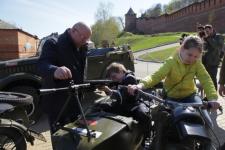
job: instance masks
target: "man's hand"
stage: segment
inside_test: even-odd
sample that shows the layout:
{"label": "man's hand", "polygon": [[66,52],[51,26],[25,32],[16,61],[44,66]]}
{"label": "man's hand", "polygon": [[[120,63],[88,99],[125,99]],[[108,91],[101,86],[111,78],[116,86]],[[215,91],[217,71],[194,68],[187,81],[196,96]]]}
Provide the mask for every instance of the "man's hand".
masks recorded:
{"label": "man's hand", "polygon": [[61,80],[70,79],[72,78],[72,74],[69,68],[68,68],[64,66],[60,67],[58,67],[56,71],[54,73],[54,78],[57,79]]}
{"label": "man's hand", "polygon": [[225,97],[225,86],[221,84],[219,86],[219,94],[223,97]]}

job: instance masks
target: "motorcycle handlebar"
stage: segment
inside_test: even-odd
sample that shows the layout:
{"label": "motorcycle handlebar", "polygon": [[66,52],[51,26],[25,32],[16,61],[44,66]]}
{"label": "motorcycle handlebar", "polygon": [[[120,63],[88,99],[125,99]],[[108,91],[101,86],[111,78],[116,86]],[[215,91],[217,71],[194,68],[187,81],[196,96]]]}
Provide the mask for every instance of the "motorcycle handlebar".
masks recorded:
{"label": "motorcycle handlebar", "polygon": [[[210,109],[212,106],[206,101],[201,102],[203,103],[183,103],[170,100],[164,100],[150,93],[145,92],[141,90],[136,90],[135,92],[135,96],[136,94],[138,98],[139,97],[142,96],[143,98],[148,100],[151,101],[153,99],[160,103],[162,103],[166,105],[178,106],[189,107],[189,106],[196,107],[205,107]],[[221,113],[223,112],[223,107],[221,106],[218,108]]]}
{"label": "motorcycle handlebar", "polygon": [[153,99],[161,103],[165,103],[165,100],[162,99],[152,94],[145,92],[141,90],[136,90],[135,93],[136,96],[137,94],[137,98],[141,97],[150,101]]}

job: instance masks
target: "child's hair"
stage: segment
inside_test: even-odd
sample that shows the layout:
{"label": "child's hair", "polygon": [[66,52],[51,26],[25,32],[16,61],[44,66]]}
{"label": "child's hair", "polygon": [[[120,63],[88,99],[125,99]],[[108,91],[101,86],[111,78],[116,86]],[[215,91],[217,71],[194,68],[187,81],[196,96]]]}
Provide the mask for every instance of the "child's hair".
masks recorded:
{"label": "child's hair", "polygon": [[182,45],[184,49],[197,48],[201,54],[203,50],[203,41],[197,36],[192,36],[194,35],[190,36],[189,36],[185,38],[183,44]]}
{"label": "child's hair", "polygon": [[207,29],[212,29],[214,27],[210,24],[206,24],[204,27],[204,29],[209,28]]}
{"label": "child's hair", "polygon": [[110,74],[113,73],[118,73],[122,71],[122,72],[126,73],[127,71],[127,70],[124,66],[124,65],[119,63],[113,62],[115,63],[111,63],[106,69],[106,77],[110,77]]}

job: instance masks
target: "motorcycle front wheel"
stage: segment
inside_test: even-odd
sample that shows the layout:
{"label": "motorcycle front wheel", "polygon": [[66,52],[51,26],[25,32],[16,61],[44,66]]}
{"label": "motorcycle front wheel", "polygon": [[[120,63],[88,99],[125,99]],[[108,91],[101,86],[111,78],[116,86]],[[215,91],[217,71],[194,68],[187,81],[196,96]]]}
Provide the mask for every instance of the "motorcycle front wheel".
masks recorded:
{"label": "motorcycle front wheel", "polygon": [[173,143],[167,144],[166,149],[169,150],[212,150],[212,146],[211,142],[207,141],[209,142],[205,142],[204,140],[192,138],[192,139],[185,140],[185,142],[177,143]]}
{"label": "motorcycle front wheel", "polygon": [[0,127],[0,150],[26,150],[27,148],[26,142],[25,139],[21,133],[15,129],[8,127]]}
{"label": "motorcycle front wheel", "polygon": [[207,143],[200,140],[197,140],[195,139],[191,141],[190,146],[192,150],[211,150],[212,144],[211,146],[211,142],[209,142]]}

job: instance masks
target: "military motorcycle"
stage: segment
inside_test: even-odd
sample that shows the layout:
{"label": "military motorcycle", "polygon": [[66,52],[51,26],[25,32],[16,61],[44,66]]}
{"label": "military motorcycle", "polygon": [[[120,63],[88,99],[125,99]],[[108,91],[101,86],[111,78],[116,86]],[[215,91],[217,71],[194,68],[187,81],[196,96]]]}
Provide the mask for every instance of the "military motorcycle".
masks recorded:
{"label": "military motorcycle", "polygon": [[[113,150],[137,150],[141,148],[141,143],[143,139],[143,132],[139,124],[132,117],[128,117],[106,112],[98,108],[98,104],[102,102],[106,102],[113,101],[109,96],[96,96],[96,92],[92,92],[96,89],[96,85],[109,85],[106,83],[112,83],[105,80],[96,80],[93,82],[88,82],[84,84],[72,84],[68,87],[63,88],[47,89],[41,89],[40,92],[41,95],[55,93],[53,92],[67,91],[70,93],[68,97],[75,97],[79,105],[80,111],[80,115],[77,120],[74,121],[63,126],[57,125],[57,120],[55,125],[58,129],[52,136],[53,146],[55,150]],[[84,99],[78,96],[83,92],[89,95],[89,101],[95,97],[92,105],[85,110],[82,106]],[[61,113],[60,112],[58,118],[60,118],[60,114],[65,110],[62,109]]]}
{"label": "military motorcycle", "polygon": [[[193,103],[182,103],[166,99],[162,99],[158,93],[148,93],[138,90],[136,93],[137,99],[141,100],[154,101],[155,104],[150,106],[150,113],[152,117],[153,121],[153,126],[150,133],[149,138],[150,145],[149,149],[158,150],[207,150],[218,149],[215,147],[220,147],[219,141],[213,131],[211,123],[209,118],[203,113],[203,109],[210,108],[210,104],[205,101],[198,103],[197,102]],[[218,143],[214,143],[211,139],[212,135],[216,138]],[[223,110],[221,106],[219,109],[222,113]],[[158,129],[161,128],[161,130]]]}
{"label": "military motorcycle", "polygon": [[27,148],[26,141],[31,143],[32,146],[35,138],[46,142],[46,141],[43,135],[32,130],[27,127],[28,125],[29,127],[29,120],[25,110],[24,105],[30,105],[32,102],[32,97],[29,95],[20,93],[8,92],[0,92],[0,149],[3,150],[26,150]]}

